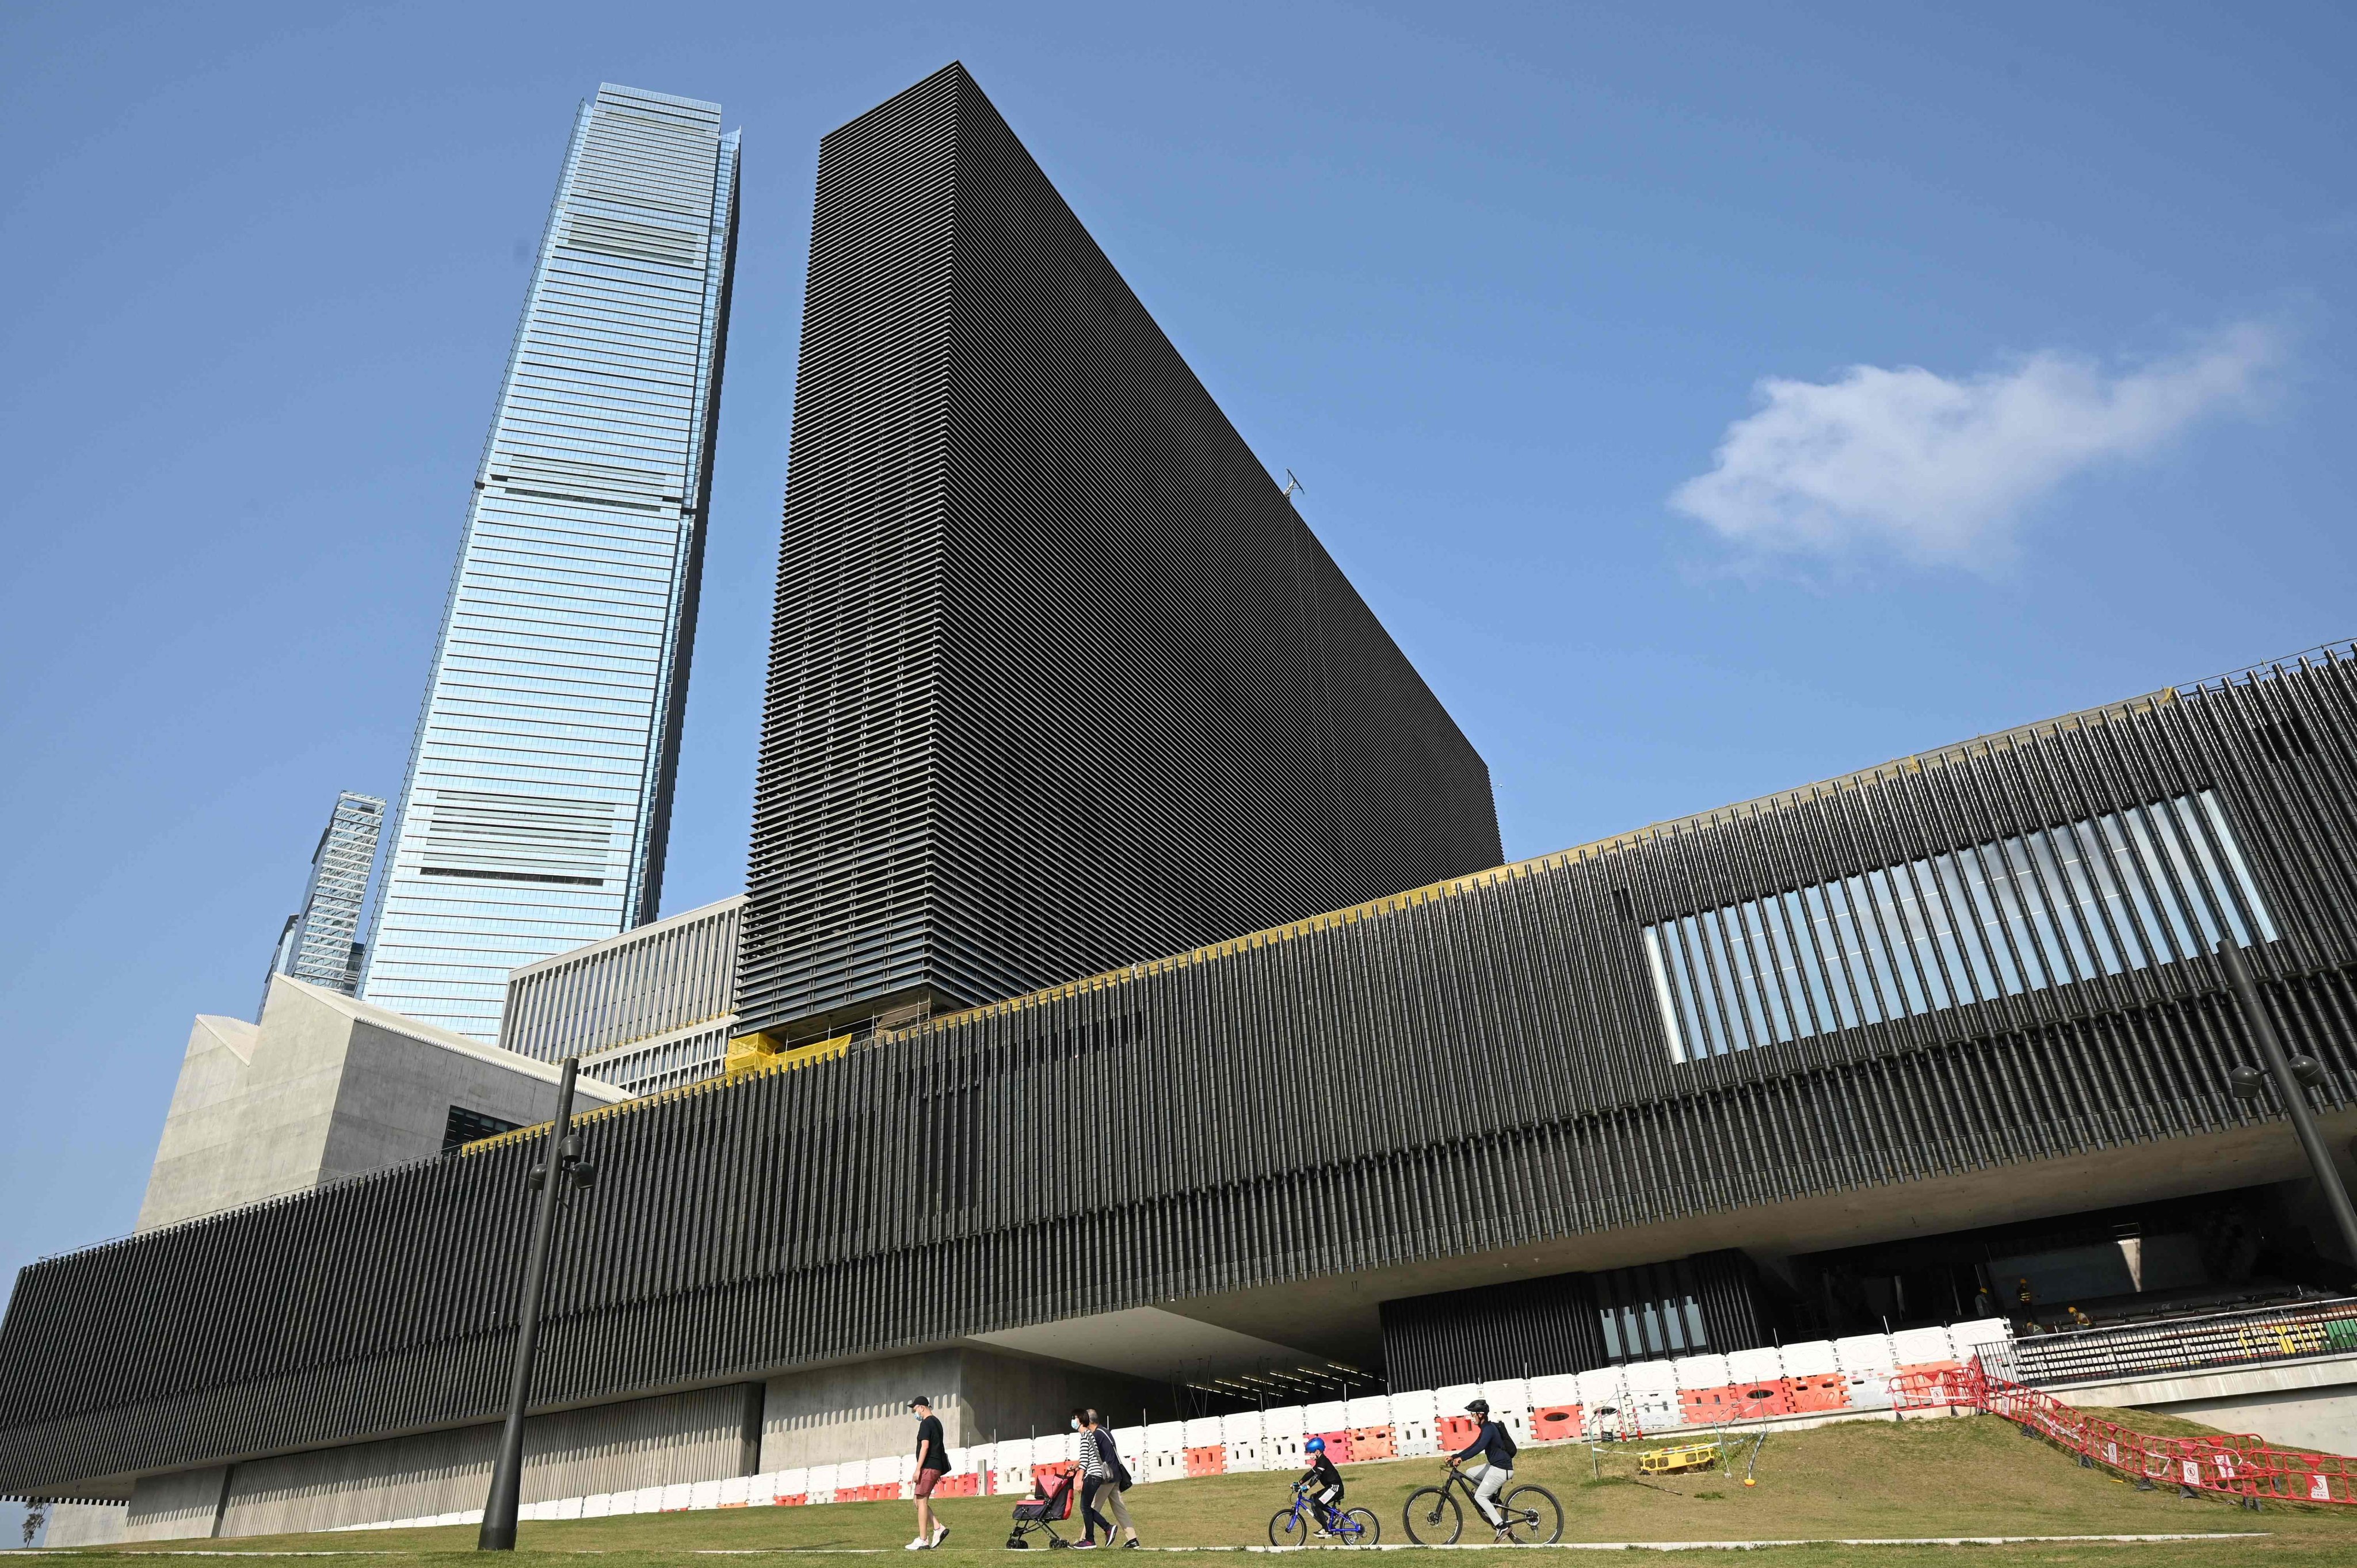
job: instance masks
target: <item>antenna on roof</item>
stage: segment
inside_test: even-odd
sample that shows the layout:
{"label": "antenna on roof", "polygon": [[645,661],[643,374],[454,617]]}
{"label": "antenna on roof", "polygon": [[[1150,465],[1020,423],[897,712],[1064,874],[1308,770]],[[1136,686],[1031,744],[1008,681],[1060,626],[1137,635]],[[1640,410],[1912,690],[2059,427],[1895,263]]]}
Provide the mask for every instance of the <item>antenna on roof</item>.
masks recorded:
{"label": "antenna on roof", "polygon": [[1307,487],[1288,467],[1285,470],[1287,481],[1281,493],[1286,498],[1291,498],[1297,490],[1305,491]]}

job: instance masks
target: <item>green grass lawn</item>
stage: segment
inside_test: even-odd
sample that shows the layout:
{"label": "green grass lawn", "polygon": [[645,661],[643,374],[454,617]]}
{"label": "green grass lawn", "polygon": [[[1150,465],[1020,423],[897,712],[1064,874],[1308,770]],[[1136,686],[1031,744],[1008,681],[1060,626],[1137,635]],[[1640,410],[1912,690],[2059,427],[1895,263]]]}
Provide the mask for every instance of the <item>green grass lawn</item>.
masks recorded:
{"label": "green grass lawn", "polygon": [[[1566,1541],[1748,1541],[1961,1536],[2266,1531],[2263,1539],[2138,1545],[2084,1543],[1964,1548],[1975,1562],[2193,1565],[2262,1563],[2357,1564],[2357,1511],[2272,1505],[2255,1515],[2222,1501],[2139,1491],[1988,1416],[1889,1423],[1860,1422],[1768,1437],[1753,1488],[1717,1473],[1641,1479],[1634,1459],[1649,1443],[1592,1455],[1584,1445],[1525,1451],[1516,1478],[1549,1487],[1565,1505]],[[534,1560],[586,1552],[617,1554],[616,1565],[676,1563],[699,1552],[813,1552],[829,1549],[896,1549],[913,1533],[911,1504],[893,1502],[630,1516],[596,1520],[522,1523],[518,1557]],[[1148,1545],[1213,1548],[1265,1544],[1267,1518],[1286,1501],[1287,1477],[1253,1474],[1134,1487],[1127,1502]],[[160,1550],[359,1552],[398,1564],[471,1551],[476,1530],[467,1528],[177,1542],[88,1552],[82,1555],[132,1557]],[[1399,1521],[1405,1495],[1437,1477],[1437,1461],[1417,1459],[1346,1466],[1351,1503],[1375,1511],[1387,1543],[1404,1540]],[[945,1499],[940,1511],[952,1530],[945,1555],[1003,1560],[1010,1498]],[[1807,1565],[1921,1562],[1924,1549],[1809,1545],[1747,1554],[1739,1561]],[[2135,1412],[2136,1423],[2152,1432],[2201,1432],[2190,1424]]]}

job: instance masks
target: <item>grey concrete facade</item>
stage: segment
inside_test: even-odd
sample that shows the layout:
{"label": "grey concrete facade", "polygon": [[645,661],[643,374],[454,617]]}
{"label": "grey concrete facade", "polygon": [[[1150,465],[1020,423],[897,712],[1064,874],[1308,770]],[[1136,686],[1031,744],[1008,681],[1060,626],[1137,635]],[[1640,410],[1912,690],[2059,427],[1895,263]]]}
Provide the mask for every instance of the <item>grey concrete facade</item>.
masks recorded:
{"label": "grey concrete facade", "polygon": [[[527,1426],[523,1502],[751,1475],[765,1470],[865,1458],[909,1447],[914,1425],[906,1402],[920,1392],[933,1400],[952,1446],[1063,1431],[1072,1408],[1091,1404],[1123,1423],[1171,1415],[1168,1388],[1072,1367],[968,1348],[952,1348],[561,1412],[534,1418]],[[500,1429],[483,1424],[144,1477],[135,1482],[118,1536],[135,1541],[293,1533],[462,1512],[482,1507]]]}
{"label": "grey concrete facade", "polygon": [[[260,1025],[206,1015],[195,1021],[135,1229],[142,1231],[440,1154],[451,1109],[457,1107],[520,1125],[553,1117],[559,1069],[282,975],[274,977]],[[627,1098],[623,1091],[585,1078],[576,1104],[582,1109]]]}
{"label": "grey concrete facade", "polygon": [[53,1549],[109,1545],[124,1541],[127,1523],[127,1505],[124,1503],[82,1503],[60,1502],[49,1504],[41,1545]]}
{"label": "grey concrete facade", "polygon": [[[232,1466],[142,1478],[134,1489],[124,1539],[142,1541],[303,1532],[480,1509],[484,1504],[500,1428],[490,1424],[266,1458]],[[759,1450],[760,1385],[746,1383],[545,1415],[527,1423],[523,1502],[751,1474]]]}
{"label": "grey concrete facade", "polygon": [[1140,1419],[1143,1412],[1168,1413],[1170,1392],[1163,1386],[1078,1368],[968,1348],[948,1348],[825,1368],[770,1379],[766,1385],[759,1470],[767,1471],[868,1457],[912,1446],[914,1427],[906,1402],[920,1393],[932,1401],[952,1447],[1064,1431],[1075,1406],[1095,1406],[1121,1423]]}

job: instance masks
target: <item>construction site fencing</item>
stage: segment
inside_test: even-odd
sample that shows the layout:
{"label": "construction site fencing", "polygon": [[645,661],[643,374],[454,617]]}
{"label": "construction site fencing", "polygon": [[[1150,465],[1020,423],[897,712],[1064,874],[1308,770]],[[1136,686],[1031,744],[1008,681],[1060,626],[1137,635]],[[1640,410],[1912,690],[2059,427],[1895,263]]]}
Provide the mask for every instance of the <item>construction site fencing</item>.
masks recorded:
{"label": "construction site fencing", "polygon": [[2313,1356],[2357,1352],[2357,1298],[2338,1298],[2149,1324],[2061,1332],[2018,1338],[1984,1349],[1981,1362],[1991,1373],[2009,1382],[2035,1386],[2167,1375],[2253,1365]]}
{"label": "construction site fencing", "polygon": [[1900,1375],[1892,1383],[1893,1406],[1899,1412],[1959,1408],[1996,1415],[2078,1456],[2083,1465],[2120,1473],[2143,1488],[2175,1487],[2181,1496],[2216,1495],[2253,1509],[2267,1502],[2357,1506],[2357,1458],[2273,1446],[2258,1435],[2163,1436],[2143,1433],[2090,1414],[2045,1391],[2002,1377],[1978,1359],[1965,1368]]}

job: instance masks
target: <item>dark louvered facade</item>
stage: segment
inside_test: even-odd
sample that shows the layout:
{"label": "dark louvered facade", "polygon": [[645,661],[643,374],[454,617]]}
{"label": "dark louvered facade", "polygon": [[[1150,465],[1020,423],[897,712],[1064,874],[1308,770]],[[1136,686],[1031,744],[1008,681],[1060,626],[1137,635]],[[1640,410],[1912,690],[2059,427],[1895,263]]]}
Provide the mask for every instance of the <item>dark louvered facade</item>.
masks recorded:
{"label": "dark louvered facade", "polygon": [[952,65],[823,140],[745,916],[737,1026],[791,1042],[921,1007],[984,1003],[1498,864],[1501,851],[1485,765],[968,74]]}
{"label": "dark louvered facade", "polygon": [[[2253,1052],[2202,929],[2243,930],[2286,1042],[2324,1066],[2313,1101],[2342,1139],[2357,1073],[2357,662],[2348,650],[2084,714],[883,1035],[842,1058],[610,1108],[586,1133],[603,1180],[569,1215],[543,1341],[541,1397],[555,1407],[729,1382],[1148,1305],[1325,1353],[1380,1358],[1386,1328],[1422,1376],[1548,1344],[1588,1355],[1544,1286],[1459,1298],[1447,1331],[1403,1298],[1713,1254],[1778,1252],[2296,1177],[2299,1155],[2274,1110],[2233,1099],[2226,1074]],[[41,1262],[23,1271],[0,1330],[0,1493],[120,1495],[130,1476],[487,1419],[501,1398],[531,1149],[512,1142]],[[2010,843],[2039,843],[1994,923],[1955,922],[1891,974],[1881,1019],[1813,1031],[1792,1002],[1783,1038],[1718,1053],[1673,1047],[1677,980],[1655,956],[1678,922],[1835,886],[1867,918],[1872,884],[1915,876],[1932,900],[1959,854],[1996,865]],[[1712,940],[1722,1014],[1754,1010],[1775,937],[1729,918]],[[2045,980],[1910,1011],[1904,999],[2038,963]],[[1092,1158],[1073,1158],[1074,1083],[1088,1082]]]}

